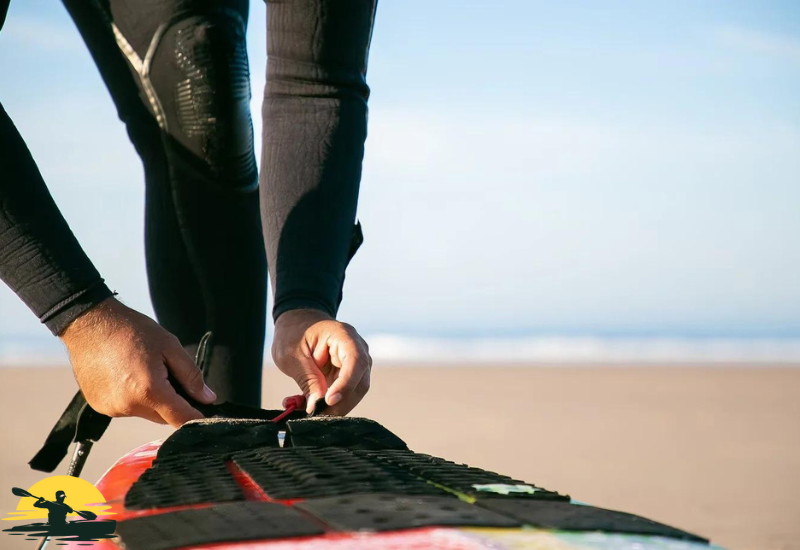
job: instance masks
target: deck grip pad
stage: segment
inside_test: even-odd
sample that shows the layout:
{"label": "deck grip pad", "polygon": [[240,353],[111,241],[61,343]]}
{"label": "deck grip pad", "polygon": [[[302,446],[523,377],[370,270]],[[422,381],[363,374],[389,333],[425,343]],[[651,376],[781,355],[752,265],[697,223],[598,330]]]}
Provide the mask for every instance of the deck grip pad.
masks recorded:
{"label": "deck grip pad", "polygon": [[344,449],[334,447],[324,448],[302,447],[298,448],[264,449],[233,455],[233,462],[250,476],[271,498],[282,499],[308,498],[359,493],[395,493],[411,495],[437,495],[446,496],[448,493],[402,468],[391,464],[377,462]]}
{"label": "deck grip pad", "polygon": [[475,486],[488,485],[527,485],[534,489],[531,493],[510,493],[500,498],[520,498],[540,500],[569,501],[571,497],[551,491],[493,472],[452,462],[441,458],[409,451],[388,451],[355,451],[354,454],[380,463],[393,465],[431,482],[475,498],[497,497],[497,493],[487,493],[480,490]]}
{"label": "deck grip pad", "polygon": [[228,456],[232,453],[259,447],[279,447],[278,437],[279,431],[279,426],[271,421],[234,419],[212,419],[188,422],[168,437],[158,450],[158,458],[178,455],[183,456],[188,452]]}
{"label": "deck grip pad", "polygon": [[370,419],[354,417],[319,416],[300,420],[290,420],[287,424],[287,446],[301,447],[311,446],[316,447],[342,447],[350,449],[407,449],[406,442],[378,423]]}
{"label": "deck grip pad", "polygon": [[241,502],[224,504],[199,509],[170,512],[122,521],[117,523],[117,532],[127,550],[166,550],[204,544],[319,535],[325,532],[320,526],[291,507],[276,503],[264,502]]}
{"label": "deck grip pad", "polygon": [[458,499],[450,497],[416,496],[381,494],[365,494],[309,499],[296,504],[295,506],[318,518],[326,524],[340,531],[383,531],[434,526],[511,527],[520,527],[520,521],[464,502]]}
{"label": "deck grip pad", "polygon": [[698,542],[709,542],[701,537],[636,515],[590,506],[560,502],[547,502],[531,500],[520,500],[492,498],[479,500],[477,505],[510,517],[516,518],[526,524],[542,528],[575,531],[600,531],[642,535],[659,536]]}
{"label": "deck grip pad", "polygon": [[180,455],[157,458],[149,469],[145,471],[131,487],[125,497],[125,507],[129,509],[138,509],[159,508],[182,505],[236,501],[245,499],[244,494],[226,466],[224,457],[194,453],[185,453]]}

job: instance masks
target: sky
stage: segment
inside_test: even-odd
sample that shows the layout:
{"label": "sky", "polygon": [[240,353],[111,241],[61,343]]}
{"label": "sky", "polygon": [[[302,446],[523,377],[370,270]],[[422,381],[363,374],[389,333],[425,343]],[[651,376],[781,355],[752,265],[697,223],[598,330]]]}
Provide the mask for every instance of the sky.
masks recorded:
{"label": "sky", "polygon": [[[800,338],[800,5],[795,1],[554,2],[500,0],[493,2],[381,0],[369,59],[370,119],[359,210],[366,241],[349,267],[340,316],[367,335],[406,338],[526,338],[540,335],[589,338]],[[97,71],[63,6],[51,0],[14,0],[0,40],[0,99],[27,141],[61,210],[109,285],[131,306],[151,314],[144,271],[142,169]],[[0,342],[37,340],[49,334],[5,286],[0,289]],[[257,135],[265,65],[264,2],[252,2],[248,38]]]}

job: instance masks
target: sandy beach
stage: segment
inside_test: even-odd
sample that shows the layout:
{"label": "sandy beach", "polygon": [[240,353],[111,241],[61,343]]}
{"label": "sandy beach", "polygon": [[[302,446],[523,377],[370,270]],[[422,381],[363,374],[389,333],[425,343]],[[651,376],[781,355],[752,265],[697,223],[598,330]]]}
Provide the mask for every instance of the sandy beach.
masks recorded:
{"label": "sandy beach", "polygon": [[[378,420],[407,441],[412,449],[511,475],[597,505],[637,513],[710,537],[715,543],[734,550],[800,550],[800,368],[749,366],[652,366],[639,368],[602,366],[475,366],[459,368],[437,365],[407,367],[376,364],[372,391],[355,413]],[[28,487],[43,476],[26,466],[77,387],[67,366],[60,368],[1,368],[0,373],[3,452],[0,461],[0,510],[4,514],[15,509],[17,500],[10,492],[11,486]],[[171,429],[134,419],[115,420],[103,440],[95,446],[83,476],[93,482],[122,454],[138,444],[167,435]],[[270,367],[265,372],[264,404],[275,407],[284,396],[296,393],[293,382]],[[1,548],[28,548],[31,543],[2,536]]]}

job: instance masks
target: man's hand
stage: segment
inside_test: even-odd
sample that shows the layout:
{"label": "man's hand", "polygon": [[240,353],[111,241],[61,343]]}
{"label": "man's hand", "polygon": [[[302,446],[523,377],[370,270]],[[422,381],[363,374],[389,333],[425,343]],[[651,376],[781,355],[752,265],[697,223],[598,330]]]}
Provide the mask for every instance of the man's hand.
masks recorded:
{"label": "man's hand", "polygon": [[318,399],[324,397],[330,408],[325,413],[345,416],[359,403],[369,389],[372,362],[367,344],[352,326],[335,320],[324,312],[311,309],[288,310],[276,320],[272,356],[278,368],[297,382],[307,399],[307,408],[309,413]]}
{"label": "man's hand", "polygon": [[177,427],[189,420],[202,418],[203,415],[177,394],[168,380],[168,373],[192,397],[202,403],[212,403],[217,397],[204,383],[201,372],[176,338],[151,319],[127,307],[112,297],[74,320],[60,336],[68,350],[76,379],[88,403],[99,412],[113,417],[136,416]]}

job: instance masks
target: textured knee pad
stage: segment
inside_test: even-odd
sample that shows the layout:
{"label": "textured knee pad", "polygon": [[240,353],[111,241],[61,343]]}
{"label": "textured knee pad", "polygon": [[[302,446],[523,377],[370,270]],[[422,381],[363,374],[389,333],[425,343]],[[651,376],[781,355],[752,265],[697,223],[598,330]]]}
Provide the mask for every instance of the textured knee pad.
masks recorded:
{"label": "textured knee pad", "polygon": [[163,32],[151,61],[149,78],[163,110],[164,126],[169,135],[204,164],[213,182],[226,189],[247,190],[257,187],[257,172],[254,153],[252,124],[249,106],[250,95],[249,72],[245,38],[245,24],[236,13],[215,12],[210,14],[187,16],[174,21]]}

